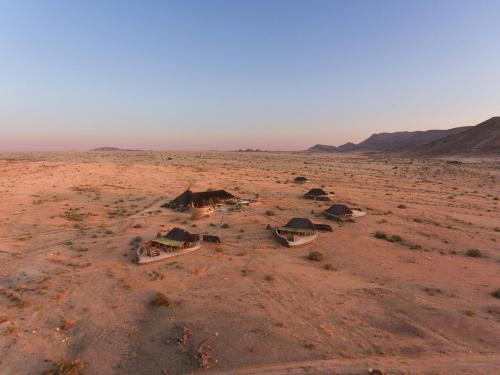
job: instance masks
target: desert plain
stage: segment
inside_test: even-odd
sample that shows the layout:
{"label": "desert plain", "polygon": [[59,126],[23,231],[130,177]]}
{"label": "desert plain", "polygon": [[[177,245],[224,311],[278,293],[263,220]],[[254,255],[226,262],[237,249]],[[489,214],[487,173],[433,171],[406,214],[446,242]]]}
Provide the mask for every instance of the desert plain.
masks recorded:
{"label": "desert plain", "polygon": [[[0,374],[48,374],[60,360],[77,361],[85,374],[368,374],[370,369],[379,369],[391,374],[495,374],[500,367],[500,300],[493,295],[500,287],[500,160],[468,158],[459,163],[435,159],[412,159],[383,154],[328,154],[245,152],[109,152],[0,154]],[[163,262],[140,266],[135,263],[135,250],[140,243],[177,226],[194,232],[220,235],[222,244],[203,244],[201,250]],[[188,213],[177,212],[161,206],[188,188],[193,190],[222,189],[257,202],[236,212],[217,212],[193,221]],[[285,248],[273,239],[268,226],[280,226],[293,217],[307,217],[316,222],[332,224],[333,232],[321,233],[316,241],[299,248]],[[363,208],[368,215],[342,225],[326,220],[321,213],[331,203],[306,200],[301,195],[315,186],[337,193],[332,201]],[[151,303],[158,291],[168,298],[160,307]],[[308,260],[309,252],[320,252],[322,260]],[[299,175],[310,179],[302,185],[291,182]]]}

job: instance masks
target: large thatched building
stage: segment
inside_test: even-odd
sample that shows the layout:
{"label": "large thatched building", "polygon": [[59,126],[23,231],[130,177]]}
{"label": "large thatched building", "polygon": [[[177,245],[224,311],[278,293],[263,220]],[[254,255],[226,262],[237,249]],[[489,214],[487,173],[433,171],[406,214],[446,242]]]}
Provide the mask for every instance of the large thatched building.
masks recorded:
{"label": "large thatched building", "polygon": [[169,208],[180,209],[199,208],[203,207],[212,206],[217,204],[226,202],[230,201],[234,201],[238,198],[224,190],[216,190],[201,192],[192,192],[191,190],[187,190],[177,197],[168,204]]}

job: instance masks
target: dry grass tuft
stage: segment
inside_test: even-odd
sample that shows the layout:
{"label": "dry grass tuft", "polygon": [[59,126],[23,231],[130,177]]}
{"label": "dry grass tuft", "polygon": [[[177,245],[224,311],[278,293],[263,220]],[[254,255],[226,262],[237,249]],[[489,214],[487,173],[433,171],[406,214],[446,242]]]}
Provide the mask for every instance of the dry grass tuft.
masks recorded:
{"label": "dry grass tuft", "polygon": [[170,306],[171,303],[169,298],[167,296],[160,292],[157,292],[155,296],[150,303],[151,303],[152,306],[158,308],[162,307],[166,307]]}
{"label": "dry grass tuft", "polygon": [[307,259],[311,260],[312,261],[322,261],[324,258],[324,254],[320,252],[317,251],[313,251],[308,254]]}
{"label": "dry grass tuft", "polygon": [[58,362],[54,364],[52,368],[42,373],[42,375],[82,375],[83,373],[84,367],[83,363],[79,360],[62,359]]}
{"label": "dry grass tuft", "polygon": [[72,320],[67,318],[63,318],[59,327],[61,330],[68,331],[75,325],[75,322]]}

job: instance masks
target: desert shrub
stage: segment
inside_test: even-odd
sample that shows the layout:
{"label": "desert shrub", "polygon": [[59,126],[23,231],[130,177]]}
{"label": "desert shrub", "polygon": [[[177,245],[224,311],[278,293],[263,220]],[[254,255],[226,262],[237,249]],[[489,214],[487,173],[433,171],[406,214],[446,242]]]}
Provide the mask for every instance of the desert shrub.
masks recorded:
{"label": "desert shrub", "polygon": [[333,271],[337,270],[337,268],[335,264],[330,262],[324,265],[324,269],[327,270]]}
{"label": "desert shrub", "polygon": [[399,204],[397,207],[397,208],[402,209],[406,209],[407,207],[403,204]]}
{"label": "desert shrub", "polygon": [[133,227],[133,228],[138,229],[138,228],[142,228],[142,225],[138,223],[139,224],[135,224]]}
{"label": "desert shrub", "polygon": [[312,251],[308,254],[307,258],[312,261],[321,261],[325,258],[324,257],[323,253],[316,251]]}
{"label": "desert shrub", "polygon": [[375,231],[374,237],[378,239],[386,239],[387,237],[386,233],[378,231],[376,233]]}
{"label": "desert shrub", "polygon": [[476,313],[474,311],[470,310],[465,310],[464,313],[466,315],[472,317],[476,315]]}
{"label": "desert shrub", "polygon": [[129,243],[130,246],[134,247],[138,247],[141,242],[142,242],[142,238],[139,236],[137,236],[133,238]]}
{"label": "desert shrub", "polygon": [[482,255],[480,250],[476,249],[468,249],[466,253],[467,256],[472,257],[481,257]]}
{"label": "desert shrub", "polygon": [[59,328],[66,331],[70,330],[74,325],[75,323],[74,321],[70,319],[64,318],[61,322]]}
{"label": "desert shrub", "polygon": [[266,216],[274,216],[275,212],[274,214],[274,211],[270,210],[266,210],[265,213]]}
{"label": "desert shrub", "polygon": [[275,280],[275,277],[273,275],[267,274],[264,278],[265,280],[270,282]]}
{"label": "desert shrub", "polygon": [[227,223],[223,223],[221,226],[221,228],[229,228],[229,224]]}
{"label": "desert shrub", "polygon": [[154,297],[151,301],[151,305],[157,308],[162,307],[168,307],[170,304],[170,300],[167,296],[160,292],[157,292]]}
{"label": "desert shrub", "polygon": [[498,299],[500,299],[500,288],[498,289],[497,289],[491,293],[492,296]]}
{"label": "desert shrub", "polygon": [[84,365],[80,360],[76,359],[76,360],[63,359],[58,362],[53,364],[52,368],[42,373],[42,375],[83,375]]}
{"label": "desert shrub", "polygon": [[397,235],[392,235],[388,240],[388,241],[393,242],[402,242],[403,240],[401,236]]}

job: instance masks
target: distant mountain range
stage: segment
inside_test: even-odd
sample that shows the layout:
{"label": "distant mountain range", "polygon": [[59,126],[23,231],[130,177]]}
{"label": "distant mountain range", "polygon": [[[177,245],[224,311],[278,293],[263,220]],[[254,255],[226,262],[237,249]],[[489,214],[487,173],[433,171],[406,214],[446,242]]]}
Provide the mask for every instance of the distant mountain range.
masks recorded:
{"label": "distant mountain range", "polygon": [[110,147],[106,146],[104,147],[100,147],[90,150],[91,151],[100,152],[107,151],[105,152],[122,151],[141,151],[139,150],[127,149],[123,149],[115,147]]}
{"label": "distant mountain range", "polygon": [[446,130],[437,130],[406,132],[384,133],[374,134],[364,141],[358,144],[348,143],[338,147],[320,144],[313,146],[306,150],[308,152],[331,152],[364,151],[409,152],[409,153],[433,156],[440,156],[458,154],[500,154],[500,117],[494,117],[476,126],[459,127]]}
{"label": "distant mountain range", "polygon": [[418,146],[415,151],[420,154],[432,156],[460,154],[500,154],[500,117],[494,117],[462,132],[451,134],[446,137],[435,140],[424,145]]}

